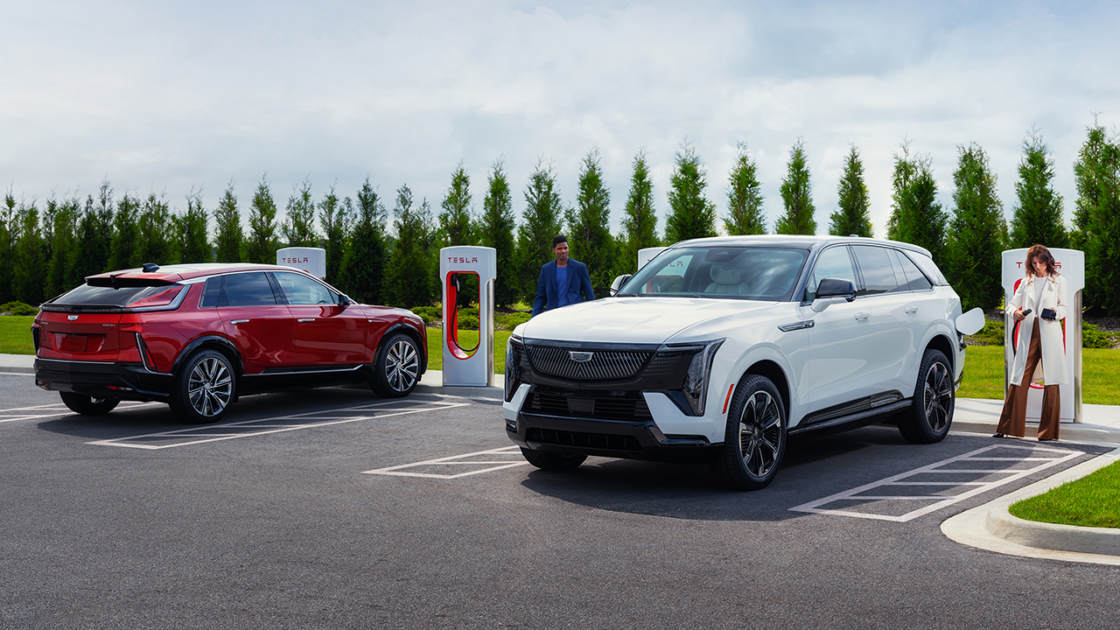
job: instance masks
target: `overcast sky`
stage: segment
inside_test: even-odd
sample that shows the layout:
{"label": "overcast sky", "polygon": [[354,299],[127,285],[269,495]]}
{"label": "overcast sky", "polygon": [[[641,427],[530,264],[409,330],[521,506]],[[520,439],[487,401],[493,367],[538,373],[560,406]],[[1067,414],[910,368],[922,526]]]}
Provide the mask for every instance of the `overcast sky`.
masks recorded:
{"label": "overcast sky", "polygon": [[163,194],[179,209],[191,188],[201,188],[210,211],[232,178],[245,220],[255,185],[266,172],[281,212],[296,186],[309,177],[317,200],[333,185],[340,196],[353,196],[367,175],[392,211],[396,189],[405,183],[436,212],[460,161],[470,174],[475,213],[481,213],[489,167],[503,155],[519,218],[528,177],[540,159],[553,165],[565,205],[575,205],[580,160],[597,146],[611,195],[612,230],[618,232],[634,157],[644,147],[652,170],[659,231],[663,231],[674,155],[687,137],[708,169],[708,196],[725,215],[727,181],[737,142],[746,142],[758,166],[769,229],[783,210],[779,190],[791,146],[802,136],[808,156],[819,234],[827,233],[843,157],[853,143],[863,157],[876,236],[885,236],[894,155],[905,138],[914,153],[931,155],[943,205],[949,210],[959,145],[976,142],[990,154],[1006,216],[1010,219],[1023,140],[1032,126],[1041,132],[1056,161],[1056,183],[1070,218],[1076,193],[1071,167],[1094,116],[1110,130],[1120,123],[1120,3],[1110,2],[539,2],[266,2],[49,1],[4,3],[0,11],[0,182],[26,202],[94,193],[104,178],[120,193]]}

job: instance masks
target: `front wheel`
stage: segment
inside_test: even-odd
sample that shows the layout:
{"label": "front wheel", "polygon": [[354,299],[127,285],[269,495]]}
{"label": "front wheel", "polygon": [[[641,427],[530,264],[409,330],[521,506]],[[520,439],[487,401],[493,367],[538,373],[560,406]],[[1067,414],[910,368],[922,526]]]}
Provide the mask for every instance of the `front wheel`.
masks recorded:
{"label": "front wheel", "polygon": [[920,367],[912,404],[910,408],[902,413],[898,421],[898,427],[901,434],[905,439],[913,443],[933,443],[941,441],[949,431],[955,406],[955,393],[950,363],[943,353],[933,348],[925,351]]}
{"label": "front wheel", "polygon": [[784,457],[787,434],[787,423],[780,393],[769,379],[758,375],[750,375],[740,383],[732,401],[728,418],[723,451],[714,466],[715,475],[725,487],[736,490],[755,490],[764,488],[773,481]]}
{"label": "front wheel", "polygon": [[68,392],[60,392],[60,396],[64,404],[71,410],[82,415],[102,415],[111,411],[119,404],[120,400],[112,398],[95,398]]}
{"label": "front wheel", "polygon": [[530,450],[525,448],[521,448],[521,453],[528,462],[534,466],[543,470],[554,471],[560,471],[571,470],[577,468],[587,459],[587,455],[582,455]]}
{"label": "front wheel", "polygon": [[172,412],[183,421],[194,424],[203,424],[217,422],[226,414],[234,397],[236,384],[234,369],[228,357],[222,353],[211,349],[204,349],[190,356],[175,377],[170,403]]}
{"label": "front wheel", "polygon": [[380,348],[374,368],[375,373],[371,381],[371,387],[377,395],[387,398],[405,397],[414,390],[420,377],[420,351],[413,339],[404,333],[397,333],[389,338]]}

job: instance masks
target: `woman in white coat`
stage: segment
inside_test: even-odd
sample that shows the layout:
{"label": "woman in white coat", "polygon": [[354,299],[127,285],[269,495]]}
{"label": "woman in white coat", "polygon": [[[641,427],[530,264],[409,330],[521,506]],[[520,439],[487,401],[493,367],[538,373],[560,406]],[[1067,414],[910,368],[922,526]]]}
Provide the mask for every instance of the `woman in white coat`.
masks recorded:
{"label": "woman in white coat", "polygon": [[1032,381],[1041,381],[1045,384],[1038,435],[1039,441],[1057,440],[1059,436],[1060,407],[1060,394],[1058,385],[1070,382],[1066,368],[1062,322],[1067,313],[1066,284],[1056,270],[1054,258],[1046,247],[1036,244],[1028,252],[1026,259],[1026,277],[1019,285],[1006,310],[1019,323],[1019,338],[1012,366],[1009,387],[995,437],[1024,437],[1027,396]]}

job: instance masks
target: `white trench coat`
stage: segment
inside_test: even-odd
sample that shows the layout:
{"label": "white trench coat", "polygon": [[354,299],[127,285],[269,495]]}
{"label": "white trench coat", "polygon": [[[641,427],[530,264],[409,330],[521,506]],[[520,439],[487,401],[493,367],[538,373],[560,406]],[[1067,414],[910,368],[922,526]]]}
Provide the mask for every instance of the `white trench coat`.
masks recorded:
{"label": "white trench coat", "polygon": [[[1020,284],[1006,309],[1006,313],[1013,318],[1013,313],[1020,308],[1031,309],[1031,313],[1020,323],[1018,342],[1014,356],[1010,378],[1011,384],[1021,385],[1028,352],[1036,318],[1039,324],[1042,360],[1037,366],[1032,377],[1033,382],[1041,381],[1046,385],[1066,384],[1071,381],[1066,366],[1062,324],[1067,312],[1066,284],[1064,278],[1052,274],[1043,279],[1028,275]],[[1047,321],[1039,318],[1044,308],[1054,309],[1057,313],[1055,321]],[[1039,303],[1035,303],[1037,288],[1035,282],[1046,282]]]}

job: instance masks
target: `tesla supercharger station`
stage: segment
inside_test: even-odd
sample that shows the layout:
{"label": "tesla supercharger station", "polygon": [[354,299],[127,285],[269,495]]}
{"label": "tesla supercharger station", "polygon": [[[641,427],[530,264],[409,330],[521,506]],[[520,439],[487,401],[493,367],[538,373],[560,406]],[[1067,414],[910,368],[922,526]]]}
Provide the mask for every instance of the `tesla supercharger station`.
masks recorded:
{"label": "tesla supercharger station", "polygon": [[307,272],[321,279],[325,279],[326,273],[326,253],[324,249],[320,248],[290,247],[278,250],[276,255],[277,265],[293,267]]}
{"label": "tesla supercharger station", "polygon": [[[1054,257],[1058,271],[1065,280],[1068,304],[1067,315],[1063,323],[1067,375],[1072,375],[1072,383],[1059,385],[1061,403],[1060,420],[1066,422],[1081,422],[1082,384],[1082,301],[1085,282],[1084,253],[1078,250],[1051,248],[1050,252]],[[1010,301],[1026,274],[1025,261],[1029,248],[1003,251],[1002,258],[1002,282],[1006,303]],[[1014,352],[1027,350],[1027,348],[1016,349],[1016,320],[1005,313],[1005,393],[1009,384],[1010,373]],[[1028,420],[1040,420],[1043,389],[1042,385],[1032,383],[1028,398],[1026,416]]]}
{"label": "tesla supercharger station", "polygon": [[[443,386],[492,386],[494,382],[494,284],[496,276],[496,249],[487,247],[457,246],[440,249],[440,275],[442,287],[443,319],[442,341],[443,363]],[[479,304],[479,340],[473,347],[464,347],[459,338],[458,313],[461,294],[465,289],[472,292],[467,301]]]}

